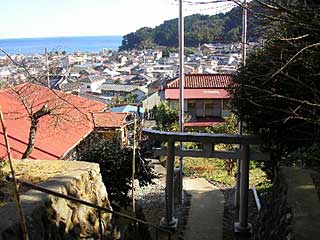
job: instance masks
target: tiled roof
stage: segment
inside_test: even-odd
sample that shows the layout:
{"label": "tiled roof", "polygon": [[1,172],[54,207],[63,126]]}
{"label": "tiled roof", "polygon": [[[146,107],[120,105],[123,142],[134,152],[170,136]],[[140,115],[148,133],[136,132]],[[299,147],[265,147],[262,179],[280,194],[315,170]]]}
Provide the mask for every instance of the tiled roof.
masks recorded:
{"label": "tiled roof", "polygon": [[116,84],[103,84],[99,89],[106,91],[112,91],[131,92],[137,89],[141,90],[140,89],[140,86],[136,85],[132,85]]}
{"label": "tiled roof", "polygon": [[104,81],[106,79],[102,76],[94,75],[88,75],[90,76],[80,79],[80,82],[91,83],[100,81]]}
{"label": "tiled roof", "polygon": [[102,128],[119,128],[126,124],[126,119],[128,115],[128,113],[112,112],[100,112],[102,113],[97,113],[93,114],[94,124],[95,127]]}
{"label": "tiled roof", "polygon": [[[186,74],[185,77],[184,87],[193,89],[196,88],[227,88],[227,87],[231,80],[231,75],[227,74]],[[179,78],[176,78],[167,83],[166,88],[172,89],[179,88],[179,84],[180,80]]]}
{"label": "tiled roof", "polygon": [[[3,111],[13,158],[20,158],[25,150],[27,145],[30,122],[27,112],[13,90],[19,90],[24,99],[28,102],[27,105],[32,107],[33,111],[36,111],[46,104],[50,109],[54,109],[54,115],[48,115],[43,117],[39,120],[38,129],[36,134],[35,147],[30,156],[31,159],[59,159],[77,144],[88,134],[92,131],[93,125],[91,113],[101,111],[105,108],[104,104],[74,95],[64,93],[60,91],[53,91],[45,87],[29,83],[25,83],[17,86],[12,89],[7,89],[0,91],[0,102]],[[3,135],[3,131],[0,127],[0,156],[6,157],[6,150]]]}

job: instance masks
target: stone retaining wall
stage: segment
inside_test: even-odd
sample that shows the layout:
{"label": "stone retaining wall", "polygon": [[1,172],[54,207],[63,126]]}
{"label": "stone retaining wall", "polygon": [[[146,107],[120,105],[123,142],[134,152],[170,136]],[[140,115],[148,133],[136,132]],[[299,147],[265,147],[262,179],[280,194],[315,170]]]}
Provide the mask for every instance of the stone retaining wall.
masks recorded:
{"label": "stone retaining wall", "polygon": [[[27,221],[29,239],[68,239],[91,238],[96,239],[99,235],[99,223],[96,211],[92,208],[49,195],[34,190],[30,190],[21,195],[21,199],[24,213]],[[98,164],[84,162],[66,161],[59,160],[55,161],[29,160],[20,160],[15,162],[15,168],[22,164],[31,168],[30,172],[34,172],[34,169],[39,169],[39,175],[45,176],[46,168],[50,175],[56,172],[55,176],[44,182],[38,185],[43,187],[60,193],[65,194],[105,207],[110,208],[110,204],[107,195],[106,189],[102,181]],[[15,203],[13,201],[0,209],[1,222],[0,227],[0,240],[15,239],[21,239],[18,216]],[[111,214],[107,213],[102,213],[103,225],[107,227],[111,220]]]}
{"label": "stone retaining wall", "polygon": [[257,227],[254,232],[254,239],[269,240],[290,240],[319,239],[320,233],[320,203],[313,183],[311,177],[312,171],[304,169],[292,167],[281,167],[274,183],[272,192],[267,198],[263,199],[262,205],[262,209],[259,216]]}

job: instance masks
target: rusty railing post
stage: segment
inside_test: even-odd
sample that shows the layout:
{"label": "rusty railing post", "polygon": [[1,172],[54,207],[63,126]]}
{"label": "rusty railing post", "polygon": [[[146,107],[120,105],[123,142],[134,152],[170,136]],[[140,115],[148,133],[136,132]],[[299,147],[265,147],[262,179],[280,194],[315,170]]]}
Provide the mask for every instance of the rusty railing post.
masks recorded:
{"label": "rusty railing post", "polygon": [[168,141],[167,159],[166,180],[167,201],[166,202],[167,206],[166,207],[166,215],[165,217],[161,219],[160,226],[166,228],[171,229],[175,229],[177,226],[177,219],[173,217],[174,207],[174,162],[175,158],[174,147],[175,142],[173,141]]}
{"label": "rusty railing post", "polygon": [[241,168],[241,160],[239,159],[237,159],[237,169],[236,182],[235,193],[234,206],[237,210],[239,209],[240,195],[240,184]]}
{"label": "rusty railing post", "polygon": [[249,182],[249,163],[250,149],[248,144],[243,144],[241,145],[240,156],[241,166],[240,187],[240,203],[239,218],[239,222],[235,223],[235,232],[238,233],[250,233],[251,231],[251,224],[248,223],[248,204]]}
{"label": "rusty railing post", "polygon": [[104,236],[103,235],[102,221],[101,210],[99,209],[97,210],[98,214],[99,227],[100,239],[103,239]]}

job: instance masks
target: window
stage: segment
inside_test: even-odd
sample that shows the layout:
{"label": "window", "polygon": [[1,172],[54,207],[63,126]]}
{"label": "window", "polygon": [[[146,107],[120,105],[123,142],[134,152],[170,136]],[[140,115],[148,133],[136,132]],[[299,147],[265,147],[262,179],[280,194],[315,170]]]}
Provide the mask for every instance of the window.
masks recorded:
{"label": "window", "polygon": [[196,114],[196,102],[194,101],[190,101],[190,99],[187,103],[187,111],[190,116],[191,114],[191,118],[195,118]]}
{"label": "window", "polygon": [[197,100],[196,103],[196,117],[205,117],[204,106],[204,100]]}
{"label": "window", "polygon": [[188,111],[196,110],[195,109],[196,107],[196,103],[194,102],[188,102]]}
{"label": "window", "polygon": [[208,117],[217,117],[221,116],[221,101],[219,100],[206,100],[205,103],[205,116]]}

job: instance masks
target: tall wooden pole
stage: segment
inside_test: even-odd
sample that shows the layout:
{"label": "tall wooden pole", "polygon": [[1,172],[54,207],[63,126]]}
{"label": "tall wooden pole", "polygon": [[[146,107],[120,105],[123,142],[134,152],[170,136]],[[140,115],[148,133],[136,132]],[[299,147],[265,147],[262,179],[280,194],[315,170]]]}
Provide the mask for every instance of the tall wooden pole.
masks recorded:
{"label": "tall wooden pole", "polygon": [[[184,131],[184,24],[183,9],[182,0],[179,0],[179,79],[180,77],[179,86],[180,91],[179,104],[179,131],[182,132]],[[180,157],[179,168],[179,203],[182,203],[183,199],[183,158],[182,156]],[[183,148],[182,143],[180,143],[181,150]]]}
{"label": "tall wooden pole", "polygon": [[133,138],[133,150],[132,167],[132,207],[133,217],[137,216],[136,215],[135,202],[135,182],[134,184],[135,176],[135,166],[136,160],[135,162],[136,154],[136,114],[134,114],[134,121]]}
{"label": "tall wooden pole", "polygon": [[243,5],[243,11],[242,26],[243,30],[242,31],[242,50],[243,66],[247,65],[246,64],[247,46],[247,2],[248,1],[244,0]]}
{"label": "tall wooden pole", "polygon": [[[243,5],[242,24],[242,56],[243,66],[246,66],[247,45],[247,4],[246,0],[244,0]],[[237,160],[237,177],[235,193],[235,205],[238,209],[239,206],[240,196],[240,180],[241,170],[240,172],[241,166],[241,161],[239,160]],[[243,133],[243,123],[241,119],[239,119],[239,134],[242,135]]]}
{"label": "tall wooden pole", "polygon": [[14,170],[12,162],[10,145],[8,140],[7,131],[4,120],[1,104],[0,107],[0,119],[4,135],[5,142],[8,156],[11,173],[14,187],[14,193],[17,207],[20,220],[20,224],[22,235],[22,239],[24,240],[28,240],[28,236],[26,223],[24,215],[21,204],[21,200],[20,199],[18,185],[16,179]]}

